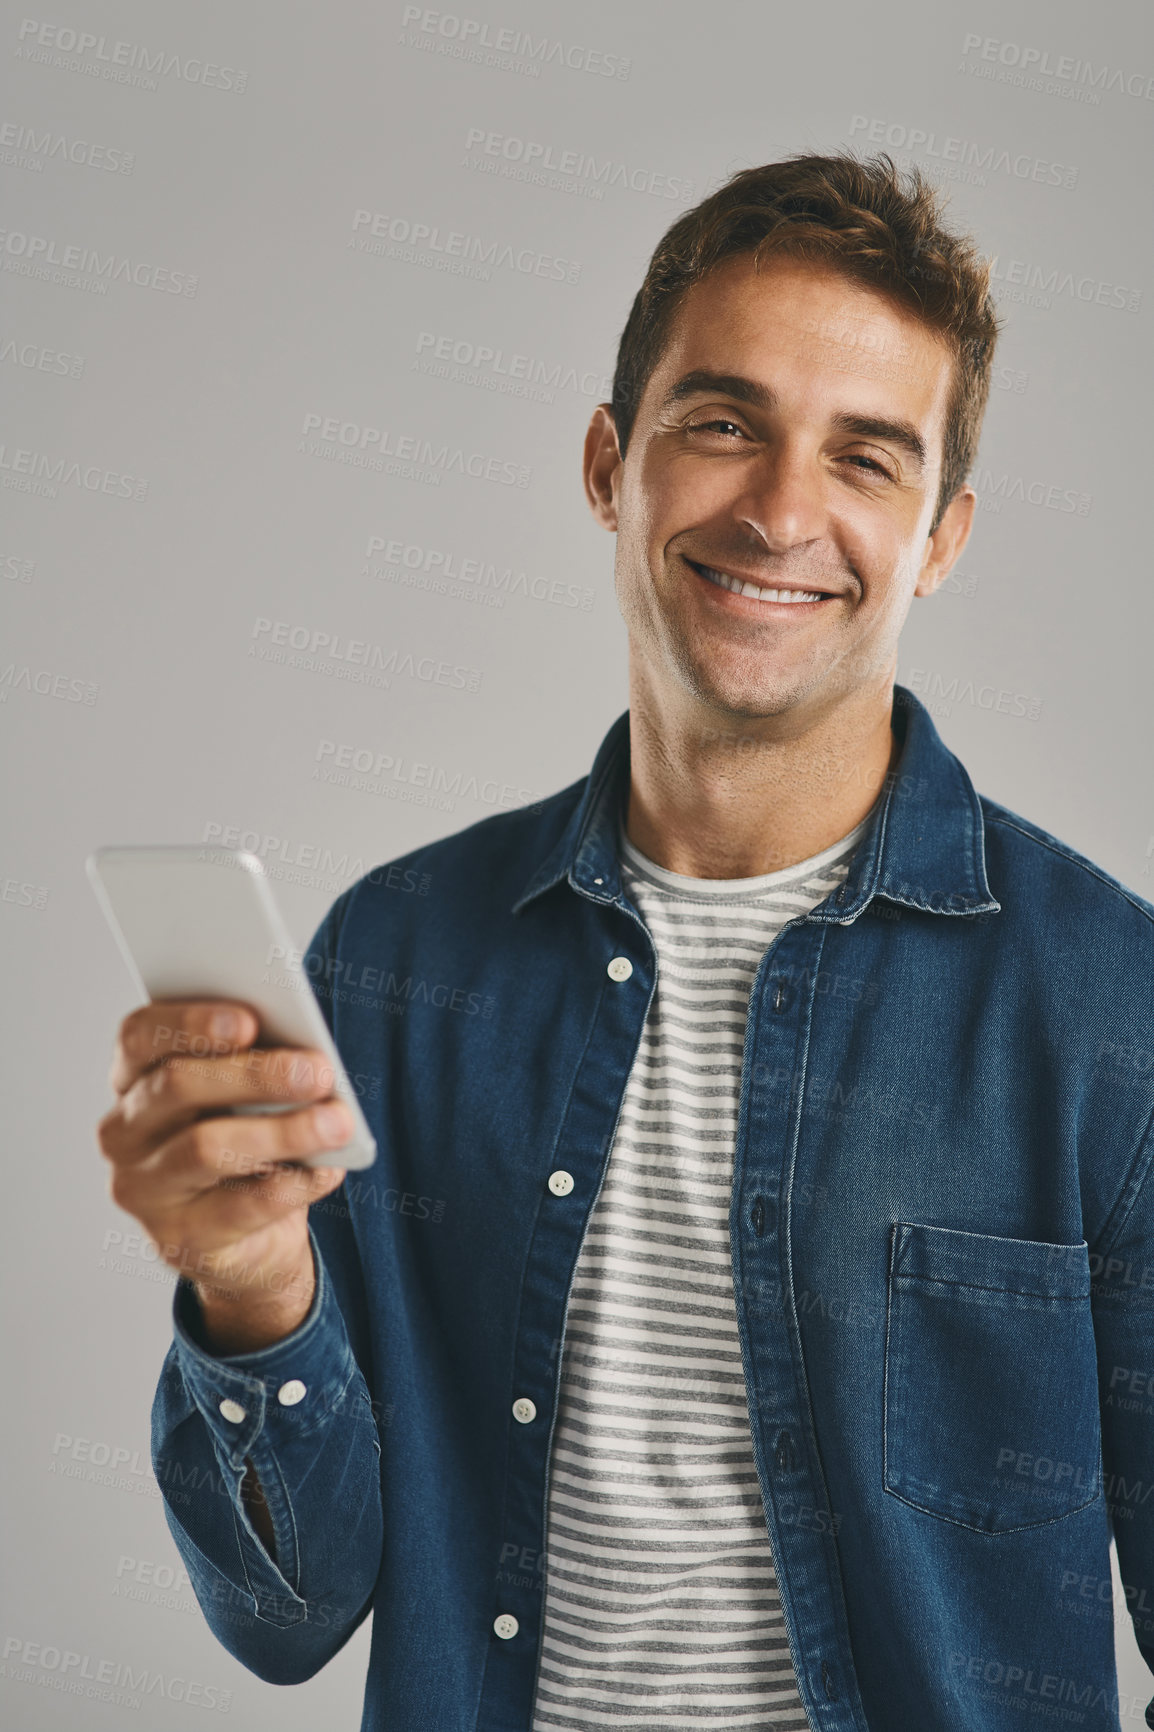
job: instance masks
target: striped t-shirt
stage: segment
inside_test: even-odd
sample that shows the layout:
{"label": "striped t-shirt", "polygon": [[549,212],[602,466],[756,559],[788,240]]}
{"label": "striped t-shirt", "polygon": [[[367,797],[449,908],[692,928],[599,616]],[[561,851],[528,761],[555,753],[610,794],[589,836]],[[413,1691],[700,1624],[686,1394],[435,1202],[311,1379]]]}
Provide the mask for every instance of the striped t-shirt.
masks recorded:
{"label": "striped t-shirt", "polygon": [[629,1728],[633,1732],[782,1728],[802,1732],[810,1725],[798,1694],[757,1477],[738,1334],[728,1226],[748,999],[761,956],[788,920],[819,904],[843,879],[870,814],[854,830],[809,860],[753,878],[708,880],[671,873],[641,854],[617,825],[623,883],[652,935],[657,950],[657,984],[627,1085],[606,1171],[577,1259],[568,1306],[559,1402],[550,1461],[544,1627],[532,1732]]}

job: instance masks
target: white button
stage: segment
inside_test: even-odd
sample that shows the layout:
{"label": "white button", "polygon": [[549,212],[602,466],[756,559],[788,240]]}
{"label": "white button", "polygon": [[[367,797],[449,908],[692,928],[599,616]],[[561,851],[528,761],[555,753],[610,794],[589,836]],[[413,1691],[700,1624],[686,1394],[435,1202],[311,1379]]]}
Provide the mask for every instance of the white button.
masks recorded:
{"label": "white button", "polygon": [[572,1191],[574,1184],[573,1176],[565,1170],[557,1170],[550,1175],[548,1181],[548,1187],[556,1196],[563,1196]]}
{"label": "white button", "polygon": [[536,1416],[536,1406],[530,1398],[518,1398],[513,1404],[512,1410],[515,1418],[522,1423],[530,1423]]}
{"label": "white button", "polygon": [[219,1411],[226,1420],[238,1424],[244,1421],[247,1416],[246,1411],[240,1404],[229,1398],[223,1398],[219,1404]]}
{"label": "white button", "polygon": [[519,1625],[517,1618],[510,1614],[501,1614],[494,1621],[493,1629],[496,1635],[503,1639],[508,1639],[516,1635]]}
{"label": "white button", "polygon": [[288,1381],[279,1388],[277,1395],[278,1402],[283,1405],[290,1406],[299,1403],[304,1397],[306,1393],[306,1387],[303,1382],[297,1379]]}
{"label": "white button", "polygon": [[634,967],[627,957],[615,957],[609,962],[607,972],[614,981],[622,982],[630,978]]}

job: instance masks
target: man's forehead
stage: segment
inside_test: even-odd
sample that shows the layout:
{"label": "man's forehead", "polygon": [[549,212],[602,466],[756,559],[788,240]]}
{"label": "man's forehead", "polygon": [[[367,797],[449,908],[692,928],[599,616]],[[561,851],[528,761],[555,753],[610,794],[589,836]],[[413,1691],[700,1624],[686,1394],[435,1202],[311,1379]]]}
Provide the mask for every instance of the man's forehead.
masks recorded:
{"label": "man's forehead", "polygon": [[652,383],[660,376],[659,397],[664,397],[677,378],[690,371],[747,372],[750,352],[762,347],[780,359],[801,360],[825,370],[905,389],[918,396],[929,413],[934,399],[942,395],[952,370],[952,356],[943,338],[890,297],[835,270],[788,258],[770,258],[755,272],[751,258],[742,255],[717,267],[687,291],[673,323],[668,343]]}
{"label": "man's forehead", "polygon": [[688,288],[682,300],[682,311],[692,308],[696,316],[706,316],[724,300],[728,312],[733,312],[734,302],[747,301],[754,309],[759,301],[801,299],[807,304],[816,299],[827,305],[836,305],[841,313],[864,322],[883,320],[911,323],[914,328],[924,328],[913,309],[880,286],[866,281],[831,261],[808,259],[785,252],[768,254],[757,260],[752,253],[741,253],[721,260]]}

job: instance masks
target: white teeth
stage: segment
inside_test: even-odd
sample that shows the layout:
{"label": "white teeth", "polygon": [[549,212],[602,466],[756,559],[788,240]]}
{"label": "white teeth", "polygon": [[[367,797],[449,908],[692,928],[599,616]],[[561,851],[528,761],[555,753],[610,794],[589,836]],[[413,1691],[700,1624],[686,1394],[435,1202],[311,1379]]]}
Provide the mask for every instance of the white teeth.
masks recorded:
{"label": "white teeth", "polygon": [[700,569],[713,582],[736,593],[752,597],[757,600],[771,602],[809,602],[821,598],[813,591],[765,588],[729,576],[703,564]]}

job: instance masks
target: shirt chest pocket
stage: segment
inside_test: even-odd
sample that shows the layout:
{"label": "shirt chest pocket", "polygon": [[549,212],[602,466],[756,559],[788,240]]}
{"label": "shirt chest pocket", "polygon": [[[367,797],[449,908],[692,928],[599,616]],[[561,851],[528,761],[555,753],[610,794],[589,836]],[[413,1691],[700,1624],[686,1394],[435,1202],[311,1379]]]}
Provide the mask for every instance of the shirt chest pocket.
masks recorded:
{"label": "shirt chest pocket", "polygon": [[989,1534],[1054,1523],[1096,1501],[1101,1489],[1101,1446],[1095,1347],[1091,1315],[1088,1247],[1003,1238],[898,1222],[892,1228],[886,1322],[884,1418],[884,1486],[887,1493],[930,1515]]}

